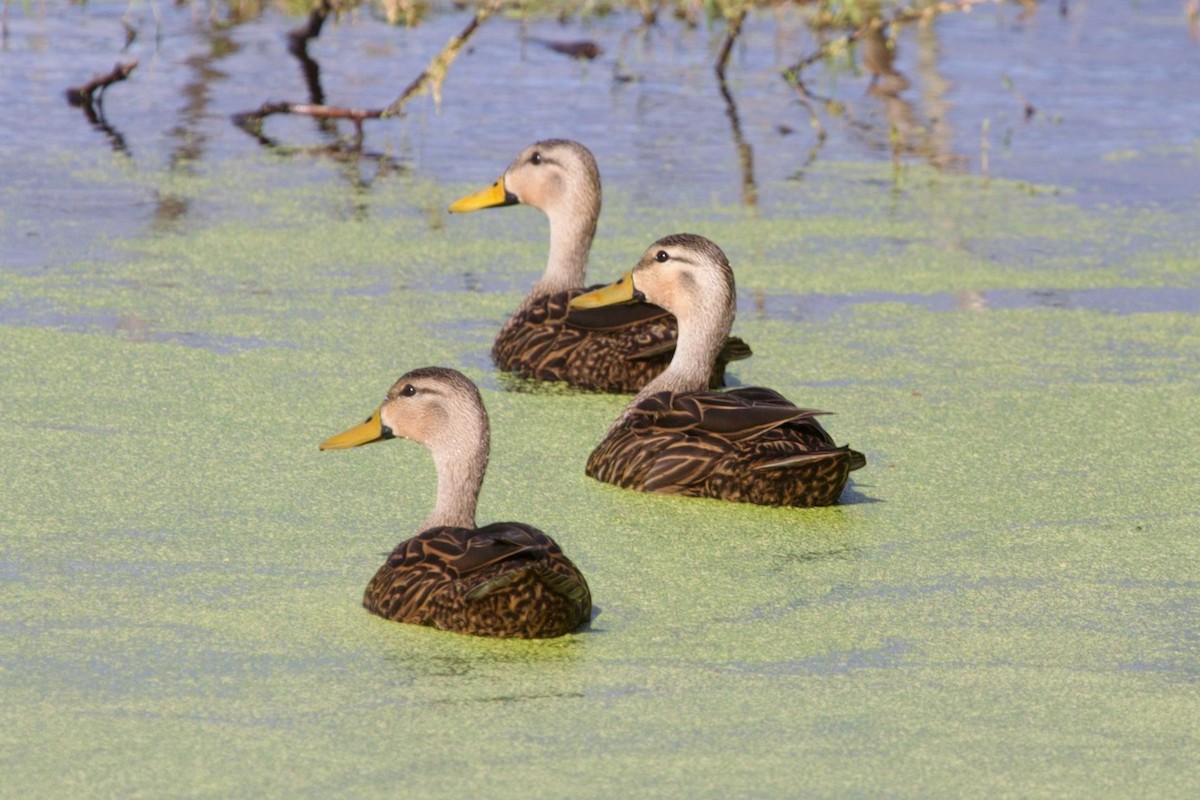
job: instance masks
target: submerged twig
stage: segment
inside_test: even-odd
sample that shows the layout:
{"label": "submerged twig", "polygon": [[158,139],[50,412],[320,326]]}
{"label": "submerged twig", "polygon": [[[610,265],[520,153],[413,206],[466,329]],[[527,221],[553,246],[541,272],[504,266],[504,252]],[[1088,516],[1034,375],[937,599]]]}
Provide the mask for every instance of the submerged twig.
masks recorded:
{"label": "submerged twig", "polygon": [[132,72],[138,65],[139,61],[135,59],[129,62],[116,64],[111,72],[101,76],[94,77],[87,83],[82,86],[67,89],[65,94],[68,101],[72,106],[91,106],[102,101],[103,92],[110,85],[126,80]]}

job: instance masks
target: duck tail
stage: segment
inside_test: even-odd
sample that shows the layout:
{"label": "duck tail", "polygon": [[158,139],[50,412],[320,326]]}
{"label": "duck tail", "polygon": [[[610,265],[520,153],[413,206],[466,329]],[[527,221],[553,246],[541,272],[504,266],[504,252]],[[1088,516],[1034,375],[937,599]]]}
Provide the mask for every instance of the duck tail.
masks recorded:
{"label": "duck tail", "polygon": [[728,336],[718,356],[718,361],[726,363],[749,358],[753,355],[752,348],[739,337]]}

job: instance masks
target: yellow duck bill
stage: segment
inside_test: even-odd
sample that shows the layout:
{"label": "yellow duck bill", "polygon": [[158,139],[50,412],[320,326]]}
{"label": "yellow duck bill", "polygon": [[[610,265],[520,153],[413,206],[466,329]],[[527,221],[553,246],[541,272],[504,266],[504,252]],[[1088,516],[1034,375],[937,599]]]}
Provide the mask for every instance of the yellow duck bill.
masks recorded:
{"label": "yellow duck bill", "polygon": [[633,302],[645,302],[645,296],[634,287],[632,271],[625,273],[622,277],[612,284],[596,289],[573,298],[568,306],[573,309],[586,309]]}
{"label": "yellow duck bill", "polygon": [[320,450],[348,449],[377,441],[394,438],[392,430],[381,422],[381,408],[374,412],[366,421],[342,433],[328,439],[319,445]]}
{"label": "yellow duck bill", "polygon": [[448,209],[450,213],[466,213],[486,208],[513,205],[519,203],[518,197],[505,189],[503,176],[491,186],[474,194],[461,198],[450,205]]}

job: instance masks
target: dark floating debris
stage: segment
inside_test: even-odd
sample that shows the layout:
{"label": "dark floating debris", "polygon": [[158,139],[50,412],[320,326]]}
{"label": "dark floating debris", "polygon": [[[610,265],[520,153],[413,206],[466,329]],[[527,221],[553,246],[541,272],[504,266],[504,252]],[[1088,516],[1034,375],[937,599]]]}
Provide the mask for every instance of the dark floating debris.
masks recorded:
{"label": "dark floating debris", "polygon": [[603,50],[595,41],[587,40],[564,42],[549,40],[533,39],[533,41],[546,47],[555,52],[566,55],[572,58],[583,60],[592,60],[603,54]]}

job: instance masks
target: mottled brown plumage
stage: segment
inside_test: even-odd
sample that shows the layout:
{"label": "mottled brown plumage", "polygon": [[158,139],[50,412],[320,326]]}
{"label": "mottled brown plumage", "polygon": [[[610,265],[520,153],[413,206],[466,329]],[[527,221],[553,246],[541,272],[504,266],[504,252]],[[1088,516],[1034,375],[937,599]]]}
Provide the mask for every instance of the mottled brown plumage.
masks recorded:
{"label": "mottled brown plumage", "polygon": [[368,610],[392,620],[483,636],[537,638],[564,635],[589,620],[591,609],[590,591],[582,574],[548,535],[528,525],[510,522],[475,528],[475,511],[489,455],[489,428],[487,414],[476,386],[456,370],[428,367],[408,372],[391,387],[382,405],[366,422],[324,442],[320,449],[343,449],[393,437],[409,438],[428,447],[438,472],[437,502],[421,533],[399,544],[368,584],[362,601]]}
{"label": "mottled brown plumage", "polygon": [[[493,346],[492,357],[499,369],[524,377],[550,381],[564,381],[579,388],[616,393],[635,393],[670,365],[678,332],[675,319],[665,311],[651,304],[636,303],[568,313],[568,301],[598,286],[532,297],[505,323]],[[725,367],[729,361],[748,357],[751,351],[740,338],[729,337],[708,377],[708,388],[724,387]]]}
{"label": "mottled brown plumage", "polygon": [[770,505],[821,506],[836,503],[850,471],[864,465],[861,454],[837,445],[814,417],[824,412],[799,408],[772,390],[752,387],[723,392],[657,392],[639,400],[620,424],[613,428],[587,459],[587,475],[629,489]]}
{"label": "mottled brown plumage", "polygon": [[639,294],[671,311],[679,320],[680,340],[670,366],[635,397],[590,456],[585,470],[589,476],[624,488],[770,505],[815,506],[834,504],[844,489],[849,472],[866,465],[862,454],[835,443],[815,418],[823,412],[798,407],[771,389],[752,387],[719,392],[705,391],[704,378],[731,327],[736,307],[733,273],[723,252],[709,240],[690,234],[677,234],[657,241],[620,281],[576,300],[581,307],[597,307]]}
{"label": "mottled brown plumage", "polygon": [[362,603],[369,611],[392,620],[476,635],[500,637],[538,638],[553,637],[568,633],[589,617],[591,604],[588,586],[580,573],[552,539],[536,528],[519,523],[495,523],[481,528],[433,527],[398,545],[367,586]]}
{"label": "mottled brown plumage", "polygon": [[[491,355],[499,369],[537,380],[562,381],[581,388],[611,392],[635,392],[668,367],[678,335],[675,318],[661,308],[645,303],[633,303],[596,314],[571,311],[567,303],[583,291],[587,262],[601,207],[600,175],[592,154],[581,144],[567,140],[544,140],[531,145],[515,159],[498,181],[489,188],[453,203],[451,212],[464,212],[524,203],[544,211],[550,223],[550,253],[544,274],[498,333]],[[751,356],[750,348],[738,338],[729,338],[710,370],[708,386],[723,387],[726,363]]]}

